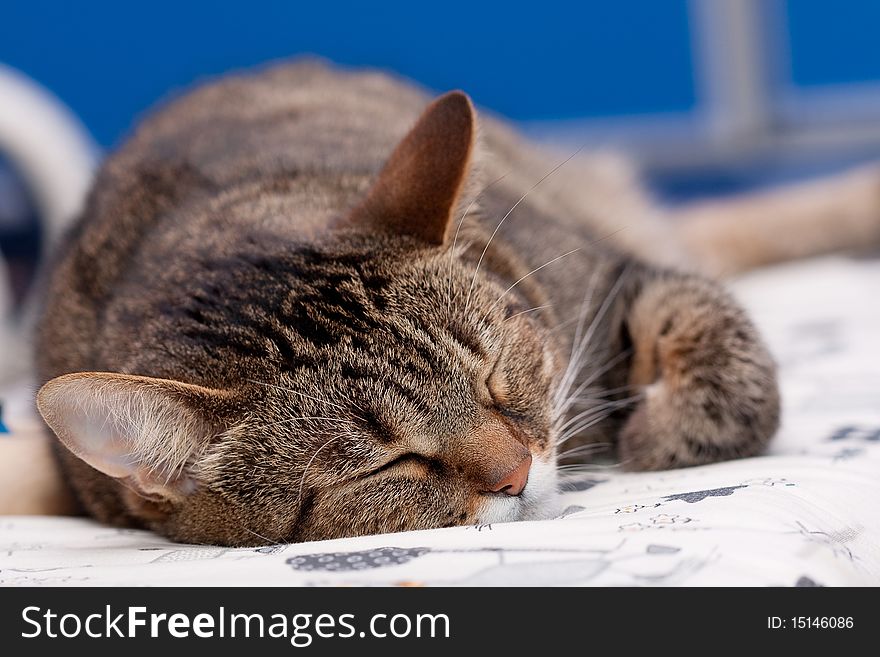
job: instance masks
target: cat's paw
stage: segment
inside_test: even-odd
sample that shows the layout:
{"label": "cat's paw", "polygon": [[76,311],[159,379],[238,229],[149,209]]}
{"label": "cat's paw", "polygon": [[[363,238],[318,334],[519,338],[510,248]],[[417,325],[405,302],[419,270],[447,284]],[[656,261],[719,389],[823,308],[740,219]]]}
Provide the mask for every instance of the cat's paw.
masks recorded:
{"label": "cat's paw", "polygon": [[778,425],[778,396],[774,385],[769,385],[760,401],[744,395],[742,391],[734,388],[726,392],[725,398],[709,401],[705,390],[674,391],[661,381],[648,387],[642,400],[625,423],[618,437],[618,455],[623,469],[633,471],[649,471],[691,466],[756,455],[762,451]]}
{"label": "cat's paw", "polygon": [[707,409],[699,409],[679,394],[671,394],[665,383],[659,382],[646,388],[644,397],[625,423],[618,437],[618,455],[622,469],[633,471],[650,471],[698,465],[756,453],[765,444],[761,437],[748,435],[748,426],[738,427],[733,423],[720,427],[718,415],[711,416]]}
{"label": "cat's paw", "polygon": [[622,467],[633,470],[651,470],[696,465],[757,454],[764,448],[778,426],[779,398],[773,360],[762,343],[754,327],[736,303],[714,283],[699,279],[685,278],[660,281],[644,293],[631,315],[630,324],[636,352],[632,372],[635,384],[641,383],[643,397],[624,425],[618,437],[618,449]]}
{"label": "cat's paw", "polygon": [[635,409],[621,430],[618,440],[618,456],[623,469],[633,471],[649,471],[665,469],[686,464],[682,462],[687,460],[687,453],[682,451],[680,437],[675,434],[674,428],[662,426],[656,411],[649,410],[649,401],[643,400]]}

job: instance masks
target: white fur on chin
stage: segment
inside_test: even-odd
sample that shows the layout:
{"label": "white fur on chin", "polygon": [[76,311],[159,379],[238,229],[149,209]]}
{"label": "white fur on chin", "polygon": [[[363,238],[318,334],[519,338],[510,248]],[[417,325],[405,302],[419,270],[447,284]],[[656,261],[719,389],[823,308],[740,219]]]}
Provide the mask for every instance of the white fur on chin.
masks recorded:
{"label": "white fur on chin", "polygon": [[557,515],[561,509],[556,467],[552,460],[548,462],[538,457],[533,459],[526,486],[518,497],[495,494],[485,496],[477,515],[477,523],[482,524],[528,520],[538,520],[551,518]]}

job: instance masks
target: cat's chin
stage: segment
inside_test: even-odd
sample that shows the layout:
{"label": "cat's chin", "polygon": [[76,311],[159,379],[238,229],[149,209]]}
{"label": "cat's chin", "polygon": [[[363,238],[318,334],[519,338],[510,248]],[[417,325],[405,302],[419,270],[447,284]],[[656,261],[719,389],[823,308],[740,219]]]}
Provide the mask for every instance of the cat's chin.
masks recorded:
{"label": "cat's chin", "polygon": [[520,495],[515,497],[500,495],[486,496],[477,514],[477,520],[479,524],[548,519],[557,516],[561,509],[561,505],[555,464],[535,457],[530,471],[527,484]]}

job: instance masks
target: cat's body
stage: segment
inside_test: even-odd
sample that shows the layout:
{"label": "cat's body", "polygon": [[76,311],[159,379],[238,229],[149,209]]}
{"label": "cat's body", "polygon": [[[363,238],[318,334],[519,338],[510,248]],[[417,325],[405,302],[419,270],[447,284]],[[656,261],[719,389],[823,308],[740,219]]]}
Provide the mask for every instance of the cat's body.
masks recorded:
{"label": "cat's body", "polygon": [[[475,147],[471,109],[462,95],[447,96],[428,111],[376,181],[389,156],[425,108],[428,98],[420,90],[383,74],[342,72],[318,63],[298,63],[221,81],[197,90],[152,116],[103,167],[84,213],[54,265],[37,351],[40,381],[74,373],[107,372],[126,376],[80,374],[53,381],[40,393],[40,410],[61,439],[60,460],[84,508],[104,521],[148,526],[181,540],[236,544],[315,538],[546,515],[553,507],[557,440],[569,447],[600,440],[618,442],[623,463],[636,469],[687,465],[757,453],[775,431],[779,410],[772,363],[749,321],[718,284],[686,271],[751,265],[748,254],[722,259],[724,239],[703,228],[717,211],[699,207],[674,226],[640,189],[626,163],[609,156],[578,157],[563,164],[525,144],[500,122],[482,117]],[[857,226],[872,237],[877,227],[863,219]],[[784,257],[770,249],[764,261]]]}

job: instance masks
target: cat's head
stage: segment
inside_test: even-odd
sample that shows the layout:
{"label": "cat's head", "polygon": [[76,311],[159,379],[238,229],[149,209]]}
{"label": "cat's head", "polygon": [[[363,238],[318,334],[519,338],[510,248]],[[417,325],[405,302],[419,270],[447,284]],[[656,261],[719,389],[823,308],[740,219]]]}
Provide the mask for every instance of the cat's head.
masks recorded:
{"label": "cat's head", "polygon": [[[553,401],[560,365],[551,335],[529,310],[541,302],[540,293],[527,282],[510,289],[522,272],[493,250],[480,265],[481,249],[465,246],[454,251],[475,138],[474,110],[465,94],[451,93],[434,102],[396,149],[363,201],[321,242],[296,248],[257,239],[244,240],[236,257],[180,283],[176,299],[165,302],[161,316],[132,329],[140,349],[157,352],[161,367],[135,374],[75,373],[52,379],[38,393],[39,410],[64,445],[84,463],[119,482],[116,491],[130,517],[177,540],[240,545],[303,540],[542,517],[552,512],[556,493]],[[103,501],[87,486],[79,486],[80,497],[94,511]]]}

